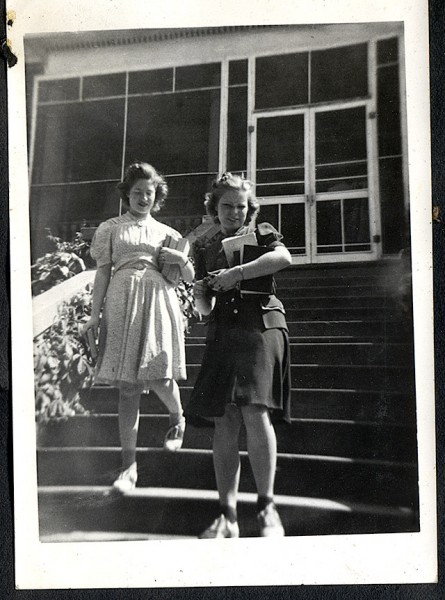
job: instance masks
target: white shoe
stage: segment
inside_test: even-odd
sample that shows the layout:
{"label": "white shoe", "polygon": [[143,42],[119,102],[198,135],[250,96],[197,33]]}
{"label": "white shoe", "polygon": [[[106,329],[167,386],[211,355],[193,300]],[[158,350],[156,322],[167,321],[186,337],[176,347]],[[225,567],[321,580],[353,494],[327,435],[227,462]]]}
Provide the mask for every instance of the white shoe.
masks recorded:
{"label": "white shoe", "polygon": [[239,527],[237,522],[232,523],[224,516],[226,515],[221,514],[203,533],[199,535],[199,539],[231,538],[239,538]]}
{"label": "white shoe", "polygon": [[114,490],[120,493],[125,493],[133,490],[136,486],[137,481],[138,477],[137,470],[137,466],[136,461],[125,470],[121,471],[118,477],[113,484],[113,490]]}
{"label": "white shoe", "polygon": [[169,428],[165,436],[163,446],[165,450],[172,452],[179,450],[182,446],[186,425],[185,419],[182,419],[179,424],[174,425]]}
{"label": "white shoe", "polygon": [[270,502],[263,511],[259,512],[257,516],[261,537],[283,537],[285,534],[279,515],[274,504]]}

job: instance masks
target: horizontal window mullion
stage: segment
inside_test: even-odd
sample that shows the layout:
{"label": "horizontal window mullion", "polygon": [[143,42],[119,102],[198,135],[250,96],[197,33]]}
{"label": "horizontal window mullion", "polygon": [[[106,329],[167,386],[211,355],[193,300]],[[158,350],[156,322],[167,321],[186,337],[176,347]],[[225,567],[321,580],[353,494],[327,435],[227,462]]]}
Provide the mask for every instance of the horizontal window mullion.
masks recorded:
{"label": "horizontal window mullion", "polygon": [[65,186],[86,185],[90,184],[103,183],[118,183],[121,181],[118,179],[101,179],[99,180],[93,180],[73,181],[69,181],[41,183],[32,183],[30,187],[34,188]]}
{"label": "horizontal window mullion", "polygon": [[367,171],[366,173],[359,175],[347,175],[339,177],[338,177],[316,178],[316,182],[338,181],[357,179],[363,179],[361,178],[367,177]]}

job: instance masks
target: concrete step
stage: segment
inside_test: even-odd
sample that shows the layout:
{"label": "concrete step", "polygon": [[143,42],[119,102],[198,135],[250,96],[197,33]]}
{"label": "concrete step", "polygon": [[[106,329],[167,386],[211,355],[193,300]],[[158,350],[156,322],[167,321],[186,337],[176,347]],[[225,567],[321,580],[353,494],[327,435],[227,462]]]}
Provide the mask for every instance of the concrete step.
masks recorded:
{"label": "concrete step", "polygon": [[[370,319],[337,319],[329,320],[326,318],[313,320],[303,318],[296,321],[290,320],[288,315],[287,320],[290,338],[299,337],[313,337],[317,336],[326,338],[345,337],[351,338],[357,341],[363,341],[366,339],[387,339],[393,341],[407,338],[411,339],[410,334],[410,330],[398,320]],[[191,338],[196,337],[205,338],[207,328],[206,321],[191,323],[189,331],[186,337],[186,342]]]}
{"label": "concrete step", "polygon": [[[318,343],[292,342],[291,347],[291,362],[298,364],[344,365],[363,365],[402,366],[413,365],[413,354],[411,345],[405,344],[389,344],[366,342],[358,342],[352,343],[344,342]],[[204,340],[198,344],[187,343],[186,354],[188,364],[201,364],[205,348]]]}
{"label": "concrete step", "polygon": [[[298,321],[290,321],[288,318],[287,323],[289,330],[289,336],[291,341],[296,341],[300,338],[319,338],[328,340],[340,337],[349,339],[353,341],[382,340],[387,340],[393,342],[404,340],[409,340],[412,345],[411,331],[407,331],[398,320],[391,321],[354,319],[355,320],[336,320],[330,321],[318,319],[316,320],[310,320],[302,319]],[[189,331],[186,337],[186,343],[192,342],[193,338],[205,338],[207,330],[207,325],[205,321],[191,324]]]}
{"label": "concrete step", "polygon": [[[401,424],[412,426],[415,421],[415,399],[401,390],[391,393],[387,391],[344,389],[315,389],[293,388],[291,392],[291,413],[293,418],[309,418],[332,419],[363,421],[373,421],[379,423],[386,423]],[[102,386],[98,386],[90,389],[81,391],[81,401],[83,406],[94,414],[116,414],[118,409],[118,389]],[[167,410],[154,393],[141,396],[141,414],[166,414]],[[180,385],[182,403],[186,407],[193,387]]]}
{"label": "concrete step", "polygon": [[365,309],[370,308],[380,308],[395,312],[398,308],[393,300],[384,295],[364,296],[359,297],[343,295],[341,296],[319,296],[301,297],[289,295],[285,296],[281,295],[279,296],[282,301],[287,312],[293,309],[324,309],[329,312],[331,309],[344,308],[361,308]]}
{"label": "concrete step", "polygon": [[345,297],[350,298],[377,297],[383,297],[387,296],[387,287],[378,283],[369,282],[365,281],[361,283],[352,280],[348,283],[333,280],[324,285],[324,280],[319,280],[315,283],[309,281],[281,280],[277,286],[277,294],[280,299],[295,298]]}
{"label": "concrete step", "polygon": [[285,308],[287,321],[312,320],[330,321],[341,320],[375,320],[379,319],[383,321],[394,320],[400,320],[400,315],[398,309],[390,306],[384,306],[372,307],[360,305],[361,306],[351,306],[347,299],[343,304],[338,306],[332,307],[325,305],[317,307],[307,303],[306,307],[296,308]]}
{"label": "concrete step", "polygon": [[[344,501],[379,503],[389,506],[404,506],[417,509],[417,470],[415,464],[386,461],[328,456],[288,454],[278,454],[275,493],[279,495],[304,496],[319,498],[340,499]],[[89,485],[110,485],[117,476],[120,466],[120,449],[116,448],[42,448],[38,450],[38,486]],[[139,477],[138,485],[144,487],[171,487],[203,490],[216,488],[211,451],[183,449],[175,453],[169,453],[160,449],[138,448],[137,457]],[[246,453],[241,451],[241,470],[240,491],[254,493],[256,488]]]}
{"label": "concrete step", "polygon": [[[216,491],[150,487],[138,488],[123,496],[112,495],[109,487],[78,486],[50,487],[39,487],[39,520],[41,541],[82,541],[120,539],[185,539],[198,536],[218,515],[219,507]],[[287,536],[359,534],[409,532],[419,530],[418,515],[409,507],[391,507],[368,503],[353,503],[321,498],[295,497],[276,495],[275,499]],[[238,506],[240,533],[242,537],[258,536],[258,532],[255,509],[256,495],[251,493],[240,493]]]}
{"label": "concrete step", "polygon": [[390,263],[351,263],[347,265],[338,263],[323,266],[321,265],[295,265],[287,268],[275,274],[277,280],[287,279],[318,280],[316,279],[339,281],[343,281],[350,278],[354,281],[362,280],[384,280],[393,279],[400,271],[400,262],[396,261]]}
{"label": "concrete step", "polygon": [[[291,364],[291,385],[296,388],[335,389],[353,388],[358,389],[374,389],[380,391],[390,391],[405,390],[408,394],[414,390],[414,375],[411,368],[400,366],[387,366],[383,367],[379,365],[359,366],[343,364],[335,365],[305,364]],[[184,382],[185,386],[194,386],[201,367],[200,364],[188,364],[187,369],[188,379]]]}
{"label": "concrete step", "polygon": [[[328,419],[294,419],[291,424],[275,425],[279,453],[330,455],[354,458],[364,458],[394,461],[412,462],[416,460],[416,429],[401,425]],[[67,420],[52,422],[39,426],[37,442],[39,447],[120,447],[117,415],[103,415],[75,416]],[[142,447],[162,447],[164,435],[169,426],[168,415],[142,415],[140,419],[138,445]],[[188,426],[185,433],[183,449],[212,449],[213,428],[197,428]],[[241,430],[240,448],[246,450],[245,430]]]}

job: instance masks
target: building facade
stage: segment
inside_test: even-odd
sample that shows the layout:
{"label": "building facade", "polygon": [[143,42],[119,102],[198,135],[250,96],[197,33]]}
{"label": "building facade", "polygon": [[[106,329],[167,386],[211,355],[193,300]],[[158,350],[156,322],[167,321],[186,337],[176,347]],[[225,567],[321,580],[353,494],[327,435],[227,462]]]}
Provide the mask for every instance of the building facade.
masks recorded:
{"label": "building facade", "polygon": [[120,212],[116,187],[127,164],[134,160],[148,161],[166,176],[170,191],[166,206],[157,217],[186,234],[202,222],[204,195],[216,175],[226,170],[242,173],[254,181],[261,206],[260,220],[267,220],[281,231],[296,264],[371,261],[393,256],[408,245],[409,215],[403,26],[397,23],[371,23],[346,25],[229,27],[73,33],[26,39],[30,177],[30,216],[33,260],[47,250],[46,229],[69,240],[84,225],[93,225]]}

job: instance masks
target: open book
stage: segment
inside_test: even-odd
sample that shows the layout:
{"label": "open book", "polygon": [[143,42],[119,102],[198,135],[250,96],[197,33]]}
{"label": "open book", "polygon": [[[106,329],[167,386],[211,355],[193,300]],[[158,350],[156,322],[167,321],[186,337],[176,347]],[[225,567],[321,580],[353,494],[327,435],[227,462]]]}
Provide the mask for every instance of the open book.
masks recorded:
{"label": "open book", "polygon": [[[177,250],[184,253],[188,256],[189,248],[189,243],[187,239],[183,238],[175,239],[171,236],[167,235],[164,241],[163,246],[169,248]],[[171,283],[178,285],[181,275],[181,270],[179,265],[175,264],[165,264],[161,271],[162,275]]]}

